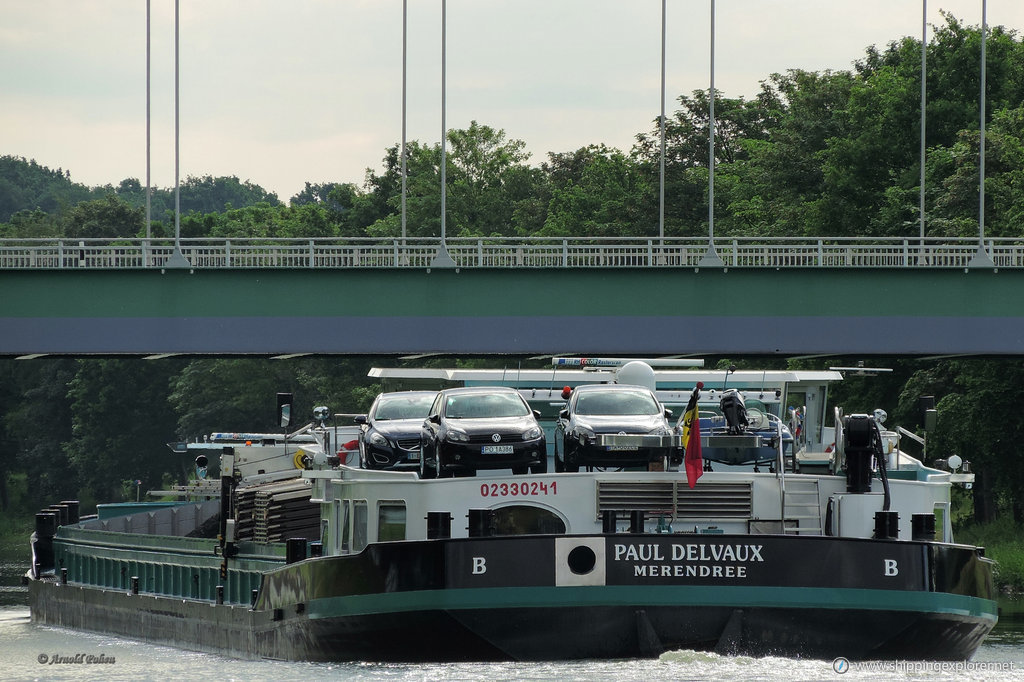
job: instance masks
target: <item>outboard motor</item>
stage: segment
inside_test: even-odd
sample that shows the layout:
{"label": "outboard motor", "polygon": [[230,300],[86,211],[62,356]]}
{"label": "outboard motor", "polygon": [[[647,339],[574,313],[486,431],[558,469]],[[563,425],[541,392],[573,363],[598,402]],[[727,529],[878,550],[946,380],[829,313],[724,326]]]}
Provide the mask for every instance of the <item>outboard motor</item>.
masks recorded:
{"label": "outboard motor", "polygon": [[867,414],[855,414],[843,418],[843,427],[845,443],[845,455],[847,482],[847,492],[854,493],[865,493],[871,491],[872,465],[872,459],[874,455],[873,438],[876,428],[875,421]]}
{"label": "outboard motor", "polygon": [[726,421],[729,434],[740,434],[745,432],[748,425],[745,402],[741,394],[735,389],[729,389],[724,392],[720,402],[720,406]]}

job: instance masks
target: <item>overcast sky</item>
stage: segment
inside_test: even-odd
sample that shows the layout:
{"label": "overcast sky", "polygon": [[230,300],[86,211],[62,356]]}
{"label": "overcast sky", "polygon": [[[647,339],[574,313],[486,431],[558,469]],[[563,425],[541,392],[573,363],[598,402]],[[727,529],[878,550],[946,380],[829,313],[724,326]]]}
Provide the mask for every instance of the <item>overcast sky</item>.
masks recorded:
{"label": "overcast sky", "polygon": [[[180,0],[180,175],[234,175],[261,185],[286,201],[308,182],[362,182],[367,166],[379,171],[386,148],[401,141],[402,1],[394,0]],[[447,124],[462,129],[474,119],[524,141],[536,165],[551,151],[560,152],[599,142],[628,151],[637,132],[649,130],[660,109],[661,0],[449,0],[447,4]],[[21,156],[70,171],[73,180],[89,185],[115,184],[127,177],[146,178],[146,0],[0,0],[0,155]],[[751,96],[770,73],[790,69],[849,69],[867,47],[921,34],[922,0],[717,0],[716,87],[727,96]],[[408,138],[435,144],[441,137],[441,0],[409,0]],[[152,0],[152,182],[161,188],[174,185],[174,0]],[[668,0],[667,88],[669,112],[677,95],[708,87],[710,0]],[[942,23],[941,9],[972,25],[981,25],[982,0],[929,0],[928,23]],[[1024,0],[988,0],[988,22],[1024,32]]]}

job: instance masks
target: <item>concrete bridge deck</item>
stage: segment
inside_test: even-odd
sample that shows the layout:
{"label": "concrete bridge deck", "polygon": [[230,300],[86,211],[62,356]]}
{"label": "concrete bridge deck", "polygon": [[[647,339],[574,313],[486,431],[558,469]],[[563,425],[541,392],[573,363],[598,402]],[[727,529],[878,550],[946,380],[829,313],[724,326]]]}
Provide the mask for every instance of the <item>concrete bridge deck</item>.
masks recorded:
{"label": "concrete bridge deck", "polygon": [[[365,243],[327,244],[314,240],[277,244],[226,242],[199,245],[181,242],[186,267],[169,267],[170,252],[157,250],[159,245],[74,243],[0,245],[0,354],[261,354],[549,353],[614,354],[1024,354],[1024,273],[1013,242],[985,242],[996,266],[977,266],[977,242],[934,244],[834,241],[782,244],[715,240],[721,266],[702,267],[708,241],[672,241],[664,248],[656,239],[604,244],[591,240],[508,243],[498,239],[447,243],[454,267],[438,267],[438,244],[388,242],[375,253]],[[27,249],[18,265],[10,260],[12,249]],[[339,260],[321,264],[330,246]]]}

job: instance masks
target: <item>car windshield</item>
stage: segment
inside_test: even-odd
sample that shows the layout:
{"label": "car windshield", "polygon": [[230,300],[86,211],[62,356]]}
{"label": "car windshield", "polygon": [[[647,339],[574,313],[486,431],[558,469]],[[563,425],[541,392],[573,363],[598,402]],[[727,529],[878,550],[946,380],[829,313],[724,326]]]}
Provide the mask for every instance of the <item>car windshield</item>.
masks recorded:
{"label": "car windshield", "polygon": [[632,391],[593,391],[591,392],[581,392],[576,401],[575,412],[581,415],[612,415],[616,416],[631,415],[654,415],[660,412],[657,403],[650,394]]}
{"label": "car windshield", "polygon": [[403,395],[385,396],[381,397],[377,404],[372,418],[381,421],[389,420],[418,419],[426,418],[434,398],[432,394],[413,396]]}
{"label": "car windshield", "polygon": [[447,397],[445,408],[445,416],[449,418],[462,419],[497,418],[502,417],[518,417],[528,415],[530,410],[518,394],[510,393],[472,393],[474,394],[451,395]]}

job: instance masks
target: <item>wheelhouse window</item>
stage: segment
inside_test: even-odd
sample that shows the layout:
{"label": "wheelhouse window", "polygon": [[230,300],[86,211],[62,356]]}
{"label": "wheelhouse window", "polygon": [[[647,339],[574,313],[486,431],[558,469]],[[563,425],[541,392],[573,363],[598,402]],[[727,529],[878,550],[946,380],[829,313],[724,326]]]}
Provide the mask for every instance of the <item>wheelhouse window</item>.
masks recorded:
{"label": "wheelhouse window", "polygon": [[349,552],[351,549],[351,532],[350,525],[351,517],[351,500],[343,500],[340,505],[339,516],[340,540],[340,550],[343,552]]}
{"label": "wheelhouse window", "polygon": [[541,507],[525,505],[513,505],[494,509],[494,526],[496,535],[524,535],[547,534],[566,534],[566,525],[563,519],[552,511]]}
{"label": "wheelhouse window", "polygon": [[368,529],[367,528],[367,504],[365,500],[361,500],[353,502],[353,536],[352,551],[357,552],[361,551],[367,544]]}
{"label": "wheelhouse window", "polygon": [[395,502],[380,502],[378,508],[378,541],[384,542],[391,541],[401,541],[406,539],[406,504],[400,500]]}
{"label": "wheelhouse window", "polygon": [[935,526],[936,532],[935,540],[939,542],[951,542],[952,538],[947,537],[946,528],[946,522],[949,506],[948,502],[934,503]]}

